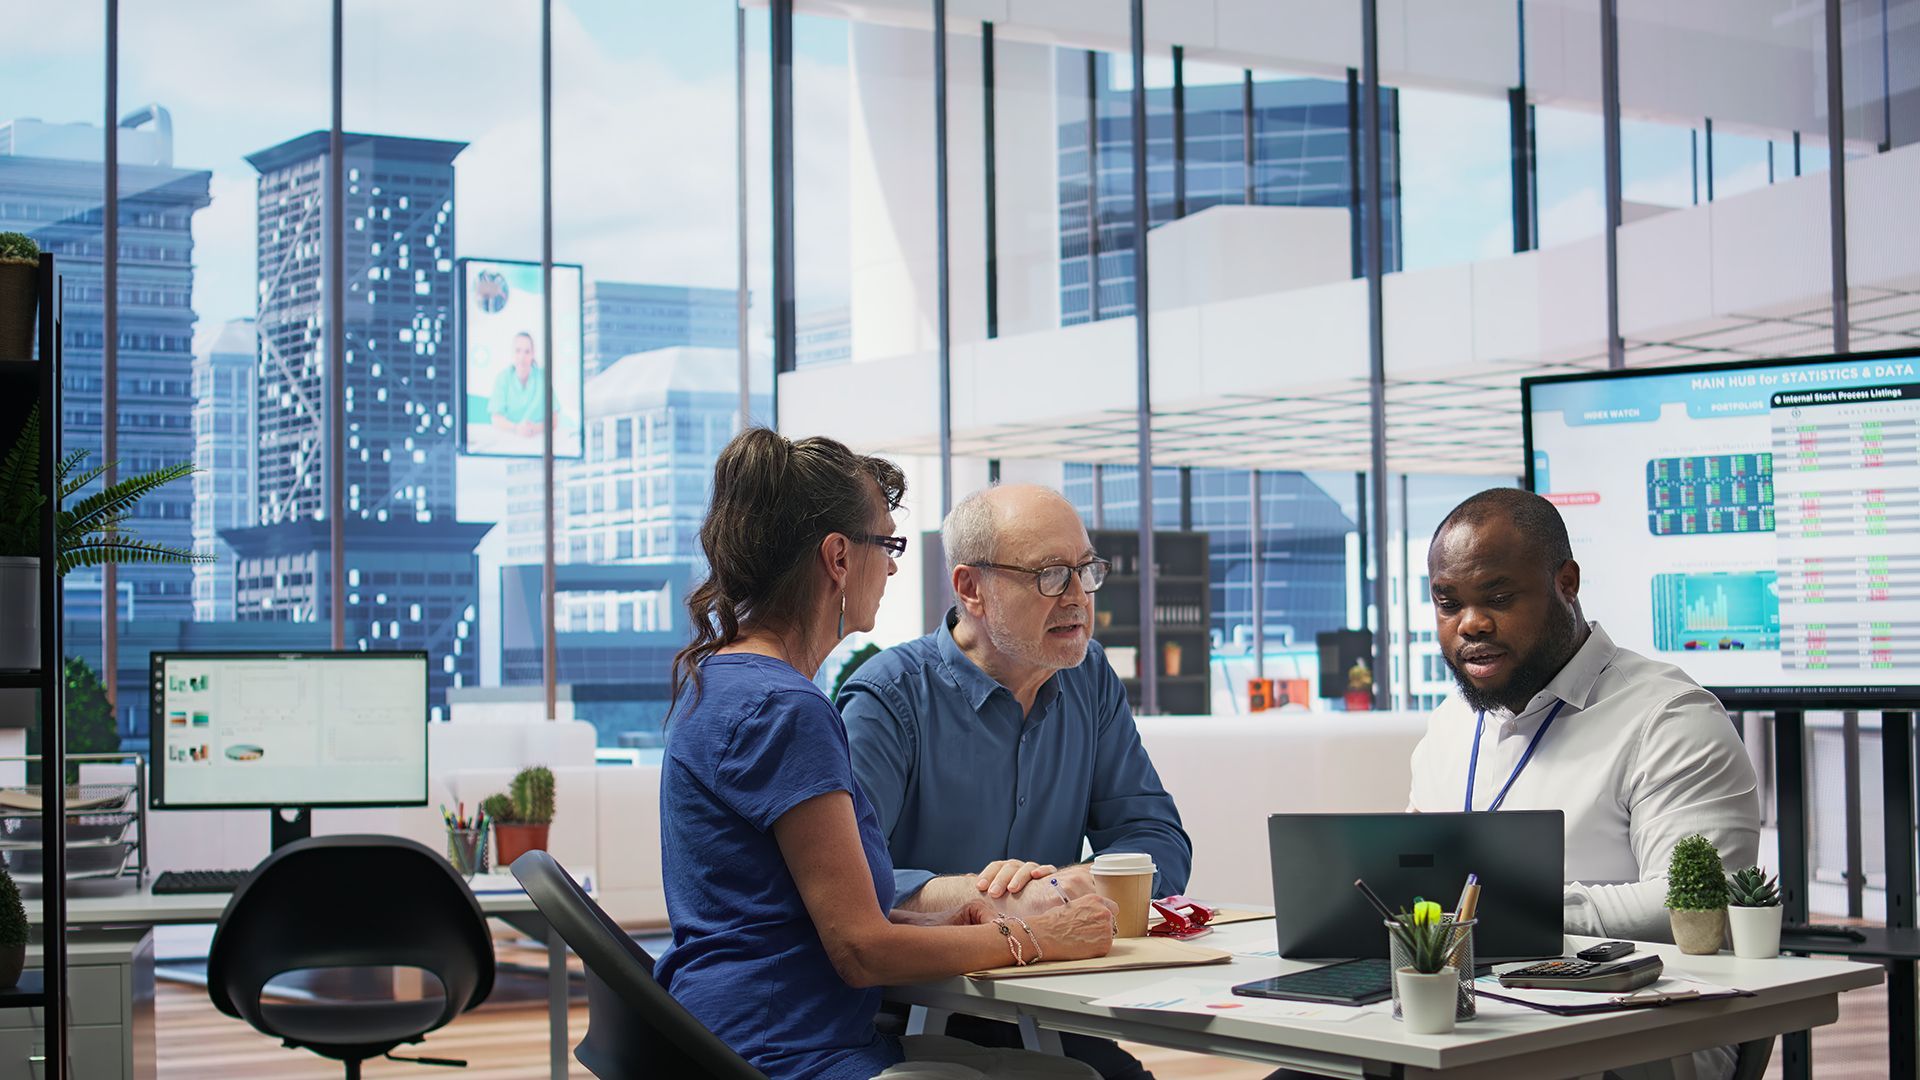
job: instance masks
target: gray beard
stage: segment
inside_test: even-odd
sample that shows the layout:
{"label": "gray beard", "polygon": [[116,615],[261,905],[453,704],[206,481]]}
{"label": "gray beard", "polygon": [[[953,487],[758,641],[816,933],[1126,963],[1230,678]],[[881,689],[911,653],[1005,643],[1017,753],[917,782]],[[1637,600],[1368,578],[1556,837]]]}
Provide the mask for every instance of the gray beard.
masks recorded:
{"label": "gray beard", "polygon": [[1575,654],[1579,617],[1572,607],[1563,605],[1566,618],[1550,621],[1546,636],[1525,656],[1520,659],[1504,687],[1491,690],[1482,690],[1474,686],[1443,652],[1442,660],[1454,677],[1459,695],[1468,706],[1478,712],[1503,710],[1517,716],[1535,696],[1544,689]]}
{"label": "gray beard", "polygon": [[1034,642],[1019,636],[990,615],[984,620],[989,641],[1000,654],[1023,664],[1056,670],[1078,666],[1085,659],[1086,649],[1084,644],[1072,662],[1063,665],[1049,655],[1044,642]]}

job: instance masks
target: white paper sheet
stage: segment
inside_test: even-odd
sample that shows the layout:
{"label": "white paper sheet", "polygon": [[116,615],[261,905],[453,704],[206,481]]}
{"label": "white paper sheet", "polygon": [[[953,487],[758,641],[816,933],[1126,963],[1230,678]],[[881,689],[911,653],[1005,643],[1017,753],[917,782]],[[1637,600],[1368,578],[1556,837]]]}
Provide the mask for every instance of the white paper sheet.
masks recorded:
{"label": "white paper sheet", "polygon": [[1199,1015],[1230,1015],[1244,1019],[1267,1020],[1307,1020],[1340,1022],[1358,1017],[1364,1011],[1359,1008],[1320,1003],[1287,1001],[1239,996],[1215,983],[1186,979],[1169,979],[1088,1002],[1093,1005],[1113,1009],[1130,1009],[1178,1012]]}

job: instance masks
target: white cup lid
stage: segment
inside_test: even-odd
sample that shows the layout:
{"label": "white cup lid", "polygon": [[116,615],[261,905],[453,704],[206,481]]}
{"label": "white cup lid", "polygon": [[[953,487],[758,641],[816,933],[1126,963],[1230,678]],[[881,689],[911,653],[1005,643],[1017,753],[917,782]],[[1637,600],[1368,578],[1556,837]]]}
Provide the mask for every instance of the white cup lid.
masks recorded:
{"label": "white cup lid", "polygon": [[1143,853],[1112,853],[1095,856],[1092,866],[1092,874],[1134,874],[1155,872],[1156,868],[1151,855]]}

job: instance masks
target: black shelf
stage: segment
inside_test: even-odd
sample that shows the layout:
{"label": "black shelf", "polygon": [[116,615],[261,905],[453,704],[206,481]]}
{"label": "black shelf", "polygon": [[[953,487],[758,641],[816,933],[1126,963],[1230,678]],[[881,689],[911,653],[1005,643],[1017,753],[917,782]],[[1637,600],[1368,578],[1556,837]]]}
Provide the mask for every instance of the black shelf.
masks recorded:
{"label": "black shelf", "polygon": [[43,972],[38,969],[31,969],[23,972],[17,985],[12,988],[0,989],[0,1009],[11,1008],[39,1008],[44,1007],[46,999],[43,987]]}
{"label": "black shelf", "polygon": [[37,671],[29,672],[12,671],[10,672],[0,672],[0,690],[9,689],[44,689],[45,674]]}
{"label": "black shelf", "polygon": [[40,362],[32,359],[0,359],[0,376],[31,378],[37,380],[39,376]]}
{"label": "black shelf", "polygon": [[1884,927],[1854,926],[1865,938],[1861,941],[1832,936],[1804,934],[1783,929],[1780,946],[1782,953],[1846,956],[1863,959],[1920,960],[1920,929],[1892,929]]}
{"label": "black shelf", "polygon": [[1122,680],[1132,704],[1140,705],[1141,676],[1154,671],[1160,713],[1203,714],[1210,713],[1211,593],[1209,534],[1198,531],[1154,530],[1152,563],[1159,568],[1150,579],[1157,594],[1155,611],[1139,611],[1139,592],[1142,587],[1139,533],[1135,530],[1095,530],[1090,537],[1096,550],[1112,562],[1117,571],[1109,574],[1102,594],[1113,596],[1103,608],[1130,620],[1095,628],[1093,636],[1108,648],[1139,648],[1143,636],[1142,617],[1150,618],[1157,644],[1177,642],[1182,652],[1182,669],[1198,673],[1170,676],[1160,673],[1162,655],[1136,656],[1137,677]]}

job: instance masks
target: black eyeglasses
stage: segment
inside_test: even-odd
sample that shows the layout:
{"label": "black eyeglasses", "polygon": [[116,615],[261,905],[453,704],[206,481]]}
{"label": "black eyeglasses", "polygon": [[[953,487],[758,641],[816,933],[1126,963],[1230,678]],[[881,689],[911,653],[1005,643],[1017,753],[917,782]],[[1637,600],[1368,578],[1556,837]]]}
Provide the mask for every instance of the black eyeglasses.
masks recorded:
{"label": "black eyeglasses", "polygon": [[1045,597],[1056,597],[1064,595],[1071,577],[1077,577],[1083,590],[1088,593],[1097,592],[1104,583],[1111,565],[1107,560],[1098,557],[1076,565],[1056,564],[1039,568],[1031,568],[987,562],[978,562],[966,564],[978,568],[987,568],[1033,575],[1039,592]]}
{"label": "black eyeglasses", "polygon": [[907,547],[908,538],[903,536],[885,536],[874,534],[848,534],[849,538],[855,542],[872,544],[886,549],[890,557],[897,558],[903,555]]}

